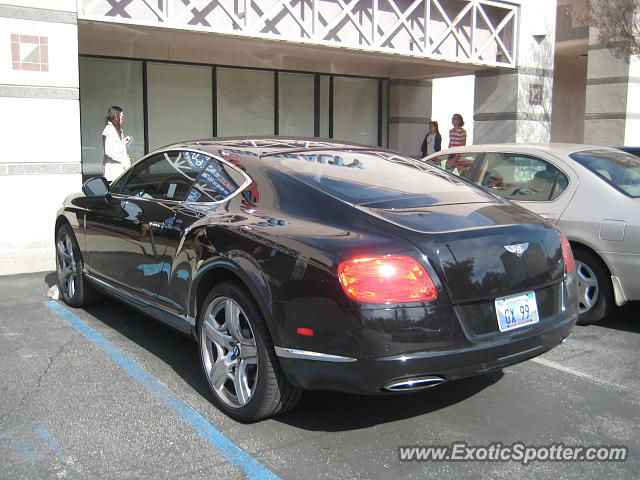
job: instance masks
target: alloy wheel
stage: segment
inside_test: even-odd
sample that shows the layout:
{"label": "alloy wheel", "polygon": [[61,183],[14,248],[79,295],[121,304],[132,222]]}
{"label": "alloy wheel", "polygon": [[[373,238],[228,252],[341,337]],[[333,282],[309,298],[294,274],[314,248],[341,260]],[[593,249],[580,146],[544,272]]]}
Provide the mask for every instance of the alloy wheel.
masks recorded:
{"label": "alloy wheel", "polygon": [[244,406],[251,400],[257,384],[258,370],[257,349],[254,333],[245,313],[237,302],[227,297],[218,297],[211,302],[204,314],[201,330],[201,346],[204,369],[212,389],[218,398],[228,406],[234,408],[239,408]]}
{"label": "alloy wheel", "polygon": [[598,300],[599,290],[598,280],[594,271],[589,265],[583,262],[576,260],[576,268],[578,279],[579,301],[579,312],[582,314],[592,309]]}
{"label": "alloy wheel", "polygon": [[75,294],[76,290],[77,262],[74,255],[73,240],[67,232],[62,232],[58,239],[56,246],[57,256],[56,269],[60,287],[68,298],[73,298]]}

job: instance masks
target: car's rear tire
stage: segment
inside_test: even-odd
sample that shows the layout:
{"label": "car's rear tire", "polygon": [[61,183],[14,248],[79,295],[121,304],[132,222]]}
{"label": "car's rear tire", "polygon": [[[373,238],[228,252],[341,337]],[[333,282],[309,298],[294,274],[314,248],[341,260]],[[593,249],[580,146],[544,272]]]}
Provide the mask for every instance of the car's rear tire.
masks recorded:
{"label": "car's rear tire", "polygon": [[202,369],[217,406],[229,416],[243,422],[251,422],[266,418],[293,408],[300,398],[302,391],[289,383],[281,369],[263,316],[253,297],[241,283],[234,281],[218,284],[209,294],[204,301],[198,323],[198,342]]}
{"label": "car's rear tire", "polygon": [[609,272],[604,264],[596,255],[585,249],[581,248],[574,248],[574,254],[578,279],[579,301],[579,315],[577,323],[581,325],[589,325],[597,323],[612,311],[614,306],[613,291]]}
{"label": "car's rear tire", "polygon": [[98,299],[99,295],[85,279],[83,275],[83,263],[76,239],[73,231],[70,225],[66,224],[60,227],[56,234],[56,268],[60,298],[67,304],[74,307],[82,307],[87,306],[93,303]]}

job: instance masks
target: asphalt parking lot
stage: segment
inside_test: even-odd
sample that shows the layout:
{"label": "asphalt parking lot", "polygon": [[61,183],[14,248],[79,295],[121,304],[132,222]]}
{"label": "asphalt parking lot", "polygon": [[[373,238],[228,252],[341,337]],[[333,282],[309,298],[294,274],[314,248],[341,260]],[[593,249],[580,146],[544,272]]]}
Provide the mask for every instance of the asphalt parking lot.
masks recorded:
{"label": "asphalt parking lot", "polygon": [[[15,479],[54,478],[152,478],[157,479],[314,478],[376,479],[397,478],[538,478],[639,478],[640,472],[640,305],[635,303],[618,310],[598,326],[579,327],[564,345],[540,357],[493,374],[451,383],[416,394],[388,397],[367,397],[327,392],[306,392],[296,409],[273,419],[250,425],[238,424],[219,412],[209,401],[207,388],[199,367],[195,344],[185,337],[111,300],[89,309],[71,309],[46,297],[56,275],[49,273],[0,277],[0,465],[0,478]],[[399,461],[399,447],[452,445],[455,441],[481,448],[494,444],[509,446],[519,442],[529,446],[622,446],[628,449],[627,461],[589,462],[584,460],[565,462],[535,460],[526,465],[519,461]]]}

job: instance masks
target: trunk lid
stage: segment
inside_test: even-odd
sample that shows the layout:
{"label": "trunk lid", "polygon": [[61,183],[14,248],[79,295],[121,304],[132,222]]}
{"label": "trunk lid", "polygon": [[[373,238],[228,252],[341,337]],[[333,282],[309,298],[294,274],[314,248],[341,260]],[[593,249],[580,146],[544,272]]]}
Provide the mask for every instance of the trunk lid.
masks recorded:
{"label": "trunk lid", "polygon": [[[459,303],[490,299],[536,289],[562,280],[564,276],[564,264],[559,232],[544,220],[512,204],[500,201],[490,201],[486,196],[478,195],[474,201],[452,203],[432,202],[426,206],[420,206],[417,199],[404,199],[356,205],[362,215],[386,230],[395,231],[418,247],[430,261],[442,279],[453,303]],[[468,189],[472,193],[464,200],[471,200],[475,191]]]}

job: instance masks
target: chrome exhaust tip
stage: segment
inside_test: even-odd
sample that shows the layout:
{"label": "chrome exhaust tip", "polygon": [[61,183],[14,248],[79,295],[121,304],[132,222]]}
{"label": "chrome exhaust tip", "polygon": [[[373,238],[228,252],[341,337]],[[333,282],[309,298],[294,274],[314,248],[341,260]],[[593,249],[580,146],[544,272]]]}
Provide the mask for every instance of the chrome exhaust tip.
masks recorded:
{"label": "chrome exhaust tip", "polygon": [[418,377],[413,377],[395,380],[385,383],[382,387],[384,390],[396,392],[402,392],[420,390],[432,387],[444,382],[444,378],[437,376],[420,376]]}

